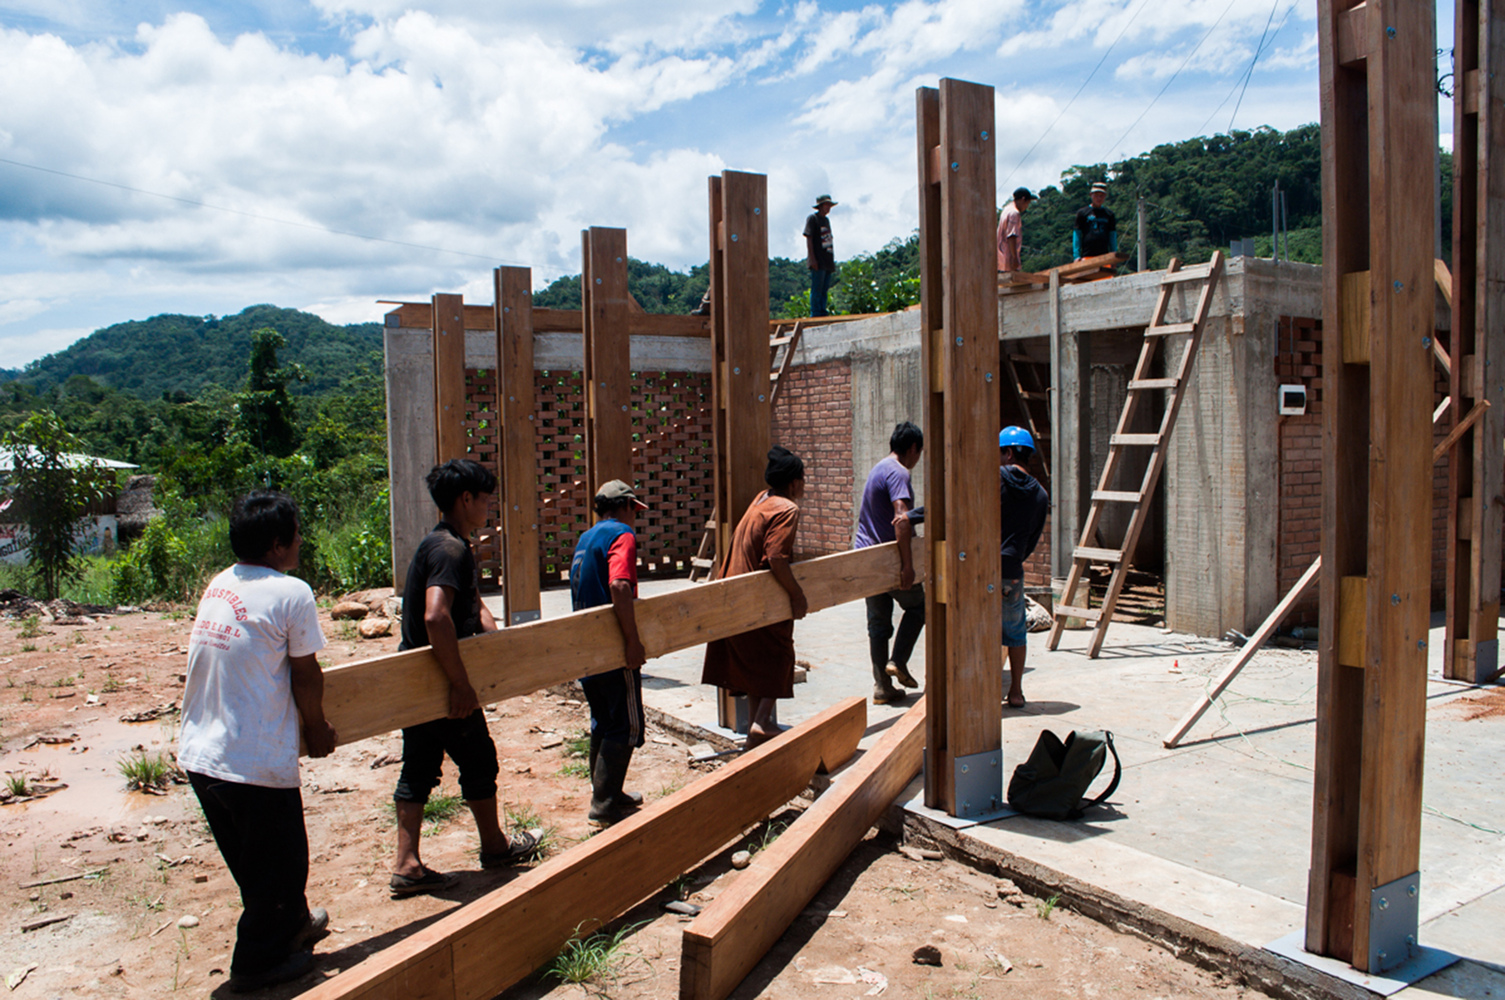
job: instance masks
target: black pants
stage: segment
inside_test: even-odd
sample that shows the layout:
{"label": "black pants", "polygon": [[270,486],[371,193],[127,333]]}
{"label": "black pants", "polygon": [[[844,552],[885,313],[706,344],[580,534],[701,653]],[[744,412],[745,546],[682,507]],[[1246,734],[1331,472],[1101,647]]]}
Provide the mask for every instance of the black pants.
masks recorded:
{"label": "black pants", "polygon": [[643,721],[641,671],[624,668],[582,678],[581,684],[590,707],[592,736],[599,740],[617,743],[634,748],[643,747],[645,735]]}
{"label": "black pants", "polygon": [[308,848],[300,789],[275,788],[232,782],[189,771],[190,781],[219,849],[240,890],[243,904],[231,966],[232,973],[250,977],[270,970],[290,954],[292,938],[308,923],[309,913],[305,893],[308,871]]}
{"label": "black pants", "polygon": [[[923,585],[917,583],[907,590],[896,590],[865,598],[871,659],[875,683],[881,687],[891,686],[886,674],[886,664],[891,661],[906,668],[925,621],[925,602]],[[891,652],[888,645],[889,638],[895,635],[891,613],[896,602],[903,611]]]}
{"label": "black pants", "polygon": [[394,801],[418,804],[427,803],[431,790],[440,784],[443,759],[447,753],[457,767],[462,798],[468,802],[496,798],[499,768],[496,748],[481,708],[477,709],[464,719],[441,718],[403,729],[402,767],[394,794]]}

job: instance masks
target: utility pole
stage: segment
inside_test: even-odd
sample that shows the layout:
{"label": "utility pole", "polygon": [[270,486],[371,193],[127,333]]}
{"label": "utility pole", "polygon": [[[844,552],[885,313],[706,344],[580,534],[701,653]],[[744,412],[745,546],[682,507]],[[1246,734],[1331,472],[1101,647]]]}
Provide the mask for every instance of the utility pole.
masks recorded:
{"label": "utility pole", "polygon": [[1281,195],[1279,182],[1277,178],[1272,191],[1272,258],[1277,264],[1280,259],[1280,211]]}
{"label": "utility pole", "polygon": [[1147,270],[1147,249],[1146,245],[1147,229],[1147,222],[1146,203],[1144,197],[1140,195],[1137,200],[1137,243],[1138,251],[1137,270],[1142,273]]}

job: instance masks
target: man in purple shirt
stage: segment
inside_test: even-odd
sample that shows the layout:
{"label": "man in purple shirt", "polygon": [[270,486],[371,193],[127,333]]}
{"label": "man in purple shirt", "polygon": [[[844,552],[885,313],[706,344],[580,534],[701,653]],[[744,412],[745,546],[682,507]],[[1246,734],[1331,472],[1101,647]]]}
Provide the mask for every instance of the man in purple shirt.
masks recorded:
{"label": "man in purple shirt", "polygon": [[[907,665],[925,620],[924,586],[916,584],[911,542],[912,523],[902,516],[915,507],[910,472],[922,455],[923,433],[915,424],[906,421],[897,425],[890,439],[891,453],[873,467],[866,481],[854,539],[854,549],[897,540],[901,563],[900,589],[866,598],[869,645],[875,685],[873,703],[884,704],[905,699],[907,692],[893,686],[890,675],[909,688],[919,687]],[[894,634],[892,615],[895,602],[903,612],[891,652],[888,641]]]}

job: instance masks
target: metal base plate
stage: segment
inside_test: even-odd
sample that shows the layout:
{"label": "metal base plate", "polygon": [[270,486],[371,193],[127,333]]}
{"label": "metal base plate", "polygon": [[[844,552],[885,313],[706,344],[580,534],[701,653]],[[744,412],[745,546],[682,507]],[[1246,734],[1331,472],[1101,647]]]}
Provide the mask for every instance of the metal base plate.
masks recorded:
{"label": "metal base plate", "polygon": [[1438,949],[1422,946],[1418,946],[1410,960],[1381,974],[1359,972],[1347,963],[1340,960],[1307,952],[1304,948],[1305,932],[1299,929],[1267,945],[1265,949],[1339,979],[1362,987],[1383,996],[1390,996],[1457,962],[1460,956]]}
{"label": "metal base plate", "polygon": [[902,805],[903,810],[925,818],[953,829],[960,830],[998,820],[1020,815],[1006,804],[995,811],[968,818],[951,816],[943,811],[930,808],[924,805],[924,791]]}
{"label": "metal base plate", "polygon": [[1368,967],[1382,974],[1407,962],[1418,948],[1417,939],[1419,924],[1419,871],[1373,889],[1370,894],[1370,921]]}

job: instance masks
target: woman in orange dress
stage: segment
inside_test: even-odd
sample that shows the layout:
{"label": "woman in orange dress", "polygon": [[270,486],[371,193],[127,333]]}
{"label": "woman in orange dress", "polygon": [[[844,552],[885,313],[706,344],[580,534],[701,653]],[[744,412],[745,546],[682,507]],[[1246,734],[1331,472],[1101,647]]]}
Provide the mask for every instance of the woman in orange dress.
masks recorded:
{"label": "woman in orange dress", "polygon": [[799,517],[798,502],[805,487],[803,462],[790,451],[776,445],[769,451],[765,479],[770,487],[753,501],[738,524],[718,579],[768,569],[789,595],[792,618],[707,644],[702,681],[747,695],[751,717],[746,744],[749,749],[779,734],[771,718],[776,698],[793,698],[794,645],[792,621],[805,617],[808,603],[790,568]]}

